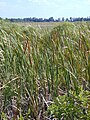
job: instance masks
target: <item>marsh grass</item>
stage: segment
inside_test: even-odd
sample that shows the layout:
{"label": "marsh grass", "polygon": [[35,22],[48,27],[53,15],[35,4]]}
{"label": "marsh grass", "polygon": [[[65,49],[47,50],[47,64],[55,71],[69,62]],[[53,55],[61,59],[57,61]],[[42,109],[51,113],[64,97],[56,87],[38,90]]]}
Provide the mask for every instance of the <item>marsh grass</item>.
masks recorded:
{"label": "marsh grass", "polygon": [[[70,91],[72,91],[78,96],[81,91],[81,87],[82,89],[90,91],[90,28],[90,24],[82,22],[83,23],[62,23],[50,31],[49,30],[45,30],[42,32],[31,27],[26,26],[19,26],[15,24],[12,24],[1,21],[0,24],[0,80],[1,84],[0,91],[0,99],[1,107],[0,111],[4,120],[5,116],[9,118],[9,119],[13,118],[14,120],[19,119],[29,119],[42,120],[47,118],[47,114],[45,112],[50,103],[52,103],[54,98],[64,95],[70,96]],[[89,105],[90,107],[90,102]]]}

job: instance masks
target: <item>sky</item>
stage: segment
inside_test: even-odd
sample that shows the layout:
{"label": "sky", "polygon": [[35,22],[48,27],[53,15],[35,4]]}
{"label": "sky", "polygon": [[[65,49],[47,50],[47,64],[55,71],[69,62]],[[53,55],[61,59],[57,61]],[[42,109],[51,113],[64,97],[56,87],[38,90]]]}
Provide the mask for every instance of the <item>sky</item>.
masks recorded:
{"label": "sky", "polygon": [[57,19],[57,18],[61,18],[63,17],[67,18],[72,17],[89,17],[90,15],[90,0],[0,0],[0,17],[5,18],[24,18],[29,17],[46,18],[53,17]]}

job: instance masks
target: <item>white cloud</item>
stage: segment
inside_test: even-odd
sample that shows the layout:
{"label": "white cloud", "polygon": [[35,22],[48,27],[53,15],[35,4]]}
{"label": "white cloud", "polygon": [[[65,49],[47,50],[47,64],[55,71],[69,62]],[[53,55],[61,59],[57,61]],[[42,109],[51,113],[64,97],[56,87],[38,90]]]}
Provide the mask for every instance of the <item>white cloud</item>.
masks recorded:
{"label": "white cloud", "polygon": [[90,5],[90,0],[79,0],[74,2],[78,3],[76,4],[85,5]]}
{"label": "white cloud", "polygon": [[[56,0],[29,0],[28,1],[38,5],[50,6],[53,7],[51,6],[58,7],[58,2],[57,4]],[[57,0],[58,1],[60,0]]]}
{"label": "white cloud", "polygon": [[73,6],[75,8],[84,7],[84,5],[90,5],[90,0],[70,0],[69,2],[66,0],[27,0],[30,2],[38,5],[42,5],[46,6],[44,5],[49,6],[47,5],[54,7],[60,7],[58,6],[62,7],[67,6],[72,8]]}
{"label": "white cloud", "polygon": [[88,5],[90,5],[90,0],[84,0],[84,2]]}
{"label": "white cloud", "polygon": [[41,4],[43,3],[44,5],[44,3],[47,4],[50,2],[47,0],[27,0],[30,2]]}
{"label": "white cloud", "polygon": [[0,7],[3,7],[7,5],[7,3],[2,1],[0,1]]}

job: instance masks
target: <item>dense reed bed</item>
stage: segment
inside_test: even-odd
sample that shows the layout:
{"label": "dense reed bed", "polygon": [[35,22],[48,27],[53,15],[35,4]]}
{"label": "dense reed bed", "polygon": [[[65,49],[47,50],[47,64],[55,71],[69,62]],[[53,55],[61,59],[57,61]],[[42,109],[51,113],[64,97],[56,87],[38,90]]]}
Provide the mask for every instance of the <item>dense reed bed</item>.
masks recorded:
{"label": "dense reed bed", "polygon": [[0,21],[0,107],[0,113],[1,119],[6,120],[54,120],[54,118],[61,120],[90,120],[90,62],[90,23],[84,23],[86,22],[78,23],[62,23],[58,26],[54,28],[50,31],[41,29],[43,32],[40,31],[28,26],[19,26],[15,24],[12,24],[8,22]]}

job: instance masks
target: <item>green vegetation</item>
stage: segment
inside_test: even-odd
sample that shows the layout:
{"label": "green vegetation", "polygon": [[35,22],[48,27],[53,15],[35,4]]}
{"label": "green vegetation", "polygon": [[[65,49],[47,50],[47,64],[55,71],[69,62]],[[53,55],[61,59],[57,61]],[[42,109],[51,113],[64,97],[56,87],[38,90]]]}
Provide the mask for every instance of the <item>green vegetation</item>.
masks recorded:
{"label": "green vegetation", "polygon": [[9,23],[9,22],[0,21],[0,113],[1,119],[6,120],[37,120],[54,120],[55,117],[58,120],[90,120],[90,23],[83,22],[77,23],[70,23],[68,22],[62,23],[58,26],[50,30],[42,29],[40,27],[40,30],[33,27],[27,26],[23,26]]}

